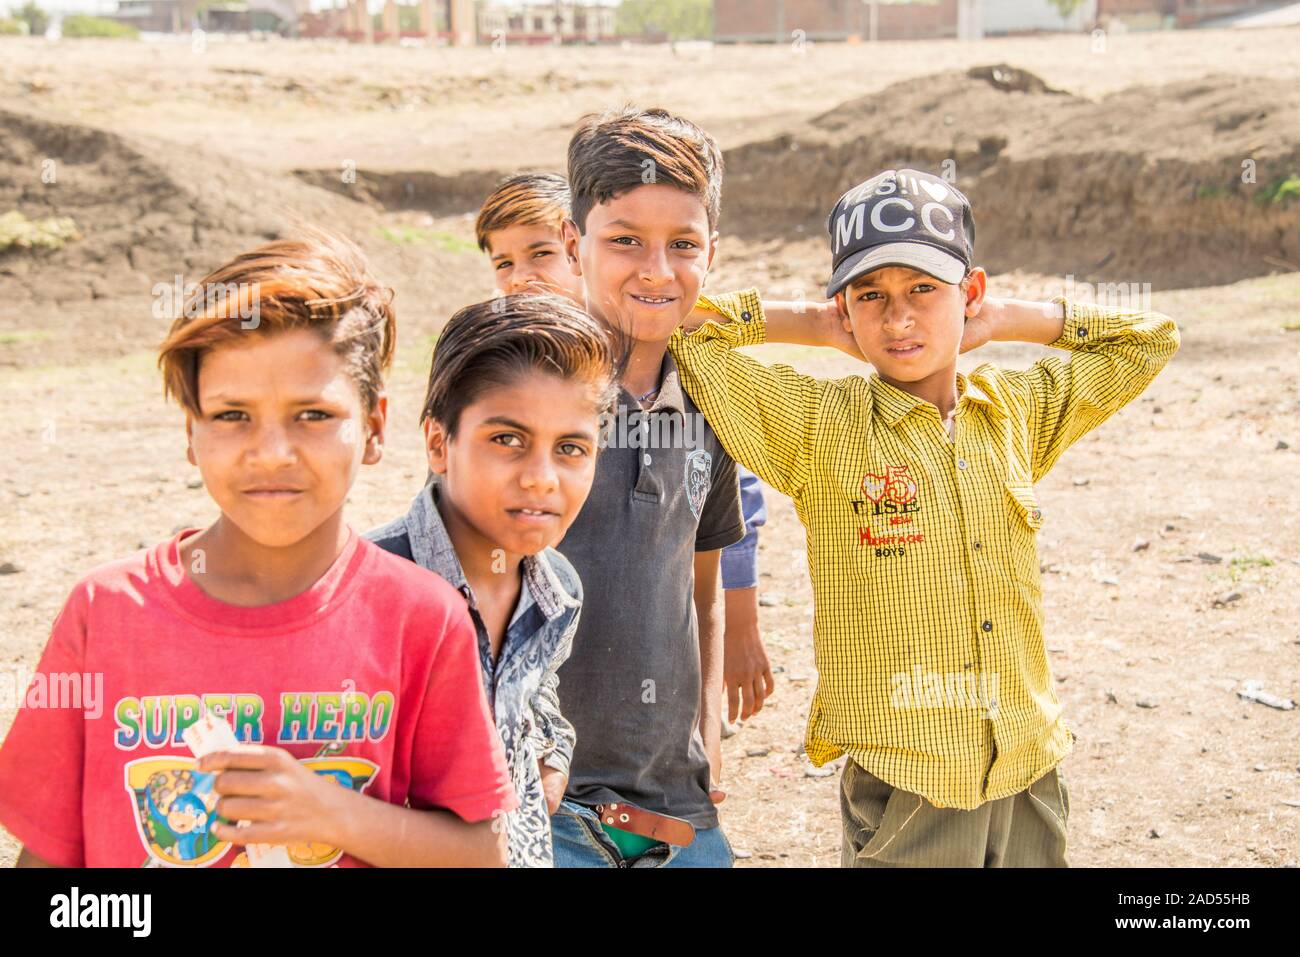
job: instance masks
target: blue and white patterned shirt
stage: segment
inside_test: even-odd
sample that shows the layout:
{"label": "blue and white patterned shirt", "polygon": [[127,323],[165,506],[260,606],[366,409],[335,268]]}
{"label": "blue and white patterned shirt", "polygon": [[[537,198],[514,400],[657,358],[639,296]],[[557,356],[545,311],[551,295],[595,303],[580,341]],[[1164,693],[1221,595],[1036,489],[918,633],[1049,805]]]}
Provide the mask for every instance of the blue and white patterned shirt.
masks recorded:
{"label": "blue and white patterned shirt", "polygon": [[398,554],[442,576],[465,596],[477,631],[484,684],[521,807],[507,815],[510,867],[551,867],[554,863],[549,816],[538,761],[567,774],[576,739],[572,725],[560,714],[557,669],[569,657],[581,607],[582,591],[579,577],[567,560],[552,548],[522,560],[523,586],[495,664],[492,660],[488,635],[471,589],[434,501],[439,488],[436,480],[420,491],[406,515],[365,535],[383,549]]}

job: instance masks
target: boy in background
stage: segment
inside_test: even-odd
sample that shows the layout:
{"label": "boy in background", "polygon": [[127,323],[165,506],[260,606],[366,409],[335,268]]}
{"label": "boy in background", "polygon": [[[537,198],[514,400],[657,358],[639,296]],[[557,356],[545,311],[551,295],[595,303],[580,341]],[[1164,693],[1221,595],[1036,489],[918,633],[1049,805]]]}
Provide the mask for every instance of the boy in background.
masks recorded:
{"label": "boy in background", "polygon": [[[806,751],[817,766],[847,753],[841,785],[844,866],[1064,866],[1069,799],[1056,767],[1074,744],[1057,700],[1043,638],[1037,533],[1044,520],[1034,487],[1069,446],[1141,394],[1173,355],[1180,341],[1174,322],[1160,313],[1105,310],[1060,299],[1043,304],[986,298],[986,272],[973,264],[974,218],[965,196],[940,177],[906,169],[885,171],[845,193],[828,218],[835,311],[816,309],[802,317],[766,316],[756,292],[703,302],[722,317],[673,340],[684,383],[732,454],[793,501],[806,530],[815,603],[814,640],[819,678],[807,725]],[[836,346],[876,368],[872,376],[820,381],[781,364],[768,367],[734,349],[764,341]],[[958,354],[993,340],[1034,342],[1073,352],[1069,363],[1050,356],[1022,372],[983,365],[967,376],[956,373]]]}

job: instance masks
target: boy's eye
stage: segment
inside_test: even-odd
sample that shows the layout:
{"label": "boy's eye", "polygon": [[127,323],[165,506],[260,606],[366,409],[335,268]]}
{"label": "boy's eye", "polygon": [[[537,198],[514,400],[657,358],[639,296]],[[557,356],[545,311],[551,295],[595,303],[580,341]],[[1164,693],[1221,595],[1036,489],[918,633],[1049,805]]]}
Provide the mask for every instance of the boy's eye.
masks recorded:
{"label": "boy's eye", "polygon": [[697,249],[699,245],[689,240],[678,240],[673,243],[674,248],[689,249]]}
{"label": "boy's eye", "polygon": [[867,301],[872,299],[872,297],[876,297],[880,295],[879,291],[871,290],[866,290],[858,296],[858,301]]}
{"label": "boy's eye", "polygon": [[247,419],[247,414],[240,410],[228,410],[216,414],[212,417],[214,421],[225,421],[227,422],[240,421],[238,417],[242,416]]}
{"label": "boy's eye", "polygon": [[582,457],[589,454],[588,448],[580,444],[571,442],[566,442],[559,446],[561,454],[567,457]]}
{"label": "boy's eye", "polygon": [[328,412],[317,409],[309,409],[300,414],[309,421],[321,421],[334,417]]}
{"label": "boy's eye", "polygon": [[503,260],[498,263],[496,267],[498,271],[504,269],[511,267],[514,264],[508,260]]}
{"label": "boy's eye", "polygon": [[625,245],[631,245],[636,243],[636,241],[633,237],[625,236],[621,236],[617,237],[614,237],[611,241],[616,244]]}
{"label": "boy's eye", "polygon": [[501,433],[491,437],[490,441],[511,448],[522,448],[523,444],[521,437],[513,433]]}
{"label": "boy's eye", "polygon": [[540,250],[534,254],[534,258],[544,258],[542,257],[553,255],[552,251],[546,250]]}
{"label": "boy's eye", "polygon": [[928,283],[921,283],[916,285],[913,289],[914,292],[927,292],[932,291],[936,288],[932,284]]}

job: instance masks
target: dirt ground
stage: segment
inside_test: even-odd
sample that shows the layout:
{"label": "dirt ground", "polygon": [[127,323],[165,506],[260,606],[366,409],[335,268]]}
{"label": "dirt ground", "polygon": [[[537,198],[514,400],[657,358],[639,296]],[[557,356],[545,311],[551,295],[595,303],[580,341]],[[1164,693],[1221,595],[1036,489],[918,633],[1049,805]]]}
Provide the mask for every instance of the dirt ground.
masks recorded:
{"label": "dirt ground", "polygon": [[[489,274],[471,238],[475,199],[501,172],[561,167],[568,131],[581,113],[630,101],[678,109],[716,134],[728,154],[721,250],[709,289],[756,285],[770,298],[814,297],[828,269],[820,219],[839,192],[885,163],[954,164],[958,184],[972,196],[992,294],[1037,297],[1061,290],[1063,281],[1150,284],[1152,305],[1178,320],[1183,348],[1146,395],[1074,448],[1040,486],[1047,642],[1058,691],[1079,744],[1061,769],[1071,789],[1071,863],[1082,866],[1295,866],[1300,850],[1300,714],[1242,700],[1235,692],[1251,679],[1283,698],[1300,699],[1300,427],[1300,200],[1283,185],[1300,175],[1300,29],[1139,34],[1111,37],[1098,53],[1088,37],[703,50],[375,50],[329,44],[40,42],[0,39],[0,213],[73,217],[82,237],[58,251],[0,253],[0,564],[18,568],[0,576],[0,668],[33,667],[69,586],[90,567],[215,517],[185,458],[181,413],[164,403],[151,352],[168,324],[152,312],[154,284],[195,280],[228,255],[305,220],[354,235],[398,294],[399,352],[391,382],[393,426],[384,462],[364,472],[350,499],[352,524],[367,528],[404,510],[424,473],[415,418],[433,334],[454,308],[490,293]],[[798,751],[815,678],[810,642],[811,598],[800,526],[788,501],[769,492],[770,520],[761,535],[762,625],[778,684],[766,708],[724,743],[724,823],[746,866],[835,865],[840,849],[836,776],[812,776]],[[824,376],[863,371],[841,355],[771,346],[756,354]],[[1009,90],[967,71],[1001,63],[1025,70],[1043,82]],[[964,359],[1025,366],[1048,350],[997,344]],[[12,862],[18,848],[0,831],[0,866]],[[14,716],[0,702],[0,733]]]}

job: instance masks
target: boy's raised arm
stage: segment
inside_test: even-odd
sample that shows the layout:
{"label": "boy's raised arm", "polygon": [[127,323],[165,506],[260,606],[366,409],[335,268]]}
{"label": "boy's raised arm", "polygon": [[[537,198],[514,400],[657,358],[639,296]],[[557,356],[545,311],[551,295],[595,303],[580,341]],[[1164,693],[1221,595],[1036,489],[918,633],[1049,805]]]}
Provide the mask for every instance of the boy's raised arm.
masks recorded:
{"label": "boy's raised arm", "polygon": [[1033,444],[1033,481],[1045,475],[1068,447],[1141,394],[1177,351],[1181,337],[1172,319],[1158,312],[1106,309],[1057,298],[1053,322],[1045,320],[1044,304],[1003,301],[997,305],[1000,314],[992,326],[992,339],[1006,341],[1044,341],[1049,329],[1060,330],[1057,338],[1044,344],[1075,353],[1067,362],[1057,357],[1045,357],[1028,370],[1007,373],[1009,380],[1020,389],[1027,403]]}
{"label": "boy's raised arm", "polygon": [[764,307],[756,290],[699,299],[701,308],[715,312],[719,321],[708,321],[690,334],[675,333],[669,346],[688,394],[702,412],[730,455],[784,495],[796,495],[806,481],[816,431],[817,413],[824,387],[819,381],[783,364],[768,366],[733,350],[739,347],[768,342]]}

